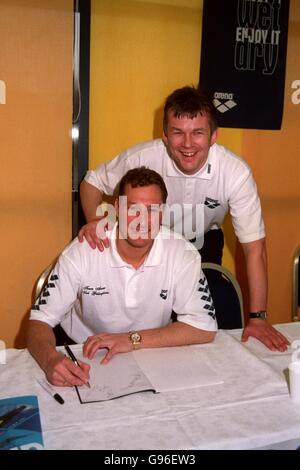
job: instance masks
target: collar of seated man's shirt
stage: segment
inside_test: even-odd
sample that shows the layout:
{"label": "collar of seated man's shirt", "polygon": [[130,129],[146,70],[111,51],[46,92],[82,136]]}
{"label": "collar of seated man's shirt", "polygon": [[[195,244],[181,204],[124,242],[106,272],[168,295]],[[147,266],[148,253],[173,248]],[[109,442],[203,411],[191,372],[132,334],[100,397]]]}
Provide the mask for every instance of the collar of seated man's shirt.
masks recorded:
{"label": "collar of seated man's shirt", "polygon": [[[157,266],[162,263],[163,251],[163,240],[165,228],[161,227],[159,233],[155,238],[151,249],[143,265],[145,267]],[[112,267],[120,268],[121,267],[127,266],[131,267],[129,263],[122,259],[118,252],[116,245],[117,229],[118,224],[117,221],[111,232],[107,232],[107,236],[110,241],[110,252],[111,256],[110,263]]]}

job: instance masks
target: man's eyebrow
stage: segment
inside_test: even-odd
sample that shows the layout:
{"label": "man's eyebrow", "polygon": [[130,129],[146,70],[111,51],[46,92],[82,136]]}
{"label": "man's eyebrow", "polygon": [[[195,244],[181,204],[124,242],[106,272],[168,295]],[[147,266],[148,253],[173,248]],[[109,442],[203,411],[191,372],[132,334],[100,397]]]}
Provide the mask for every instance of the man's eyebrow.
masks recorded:
{"label": "man's eyebrow", "polygon": [[163,203],[163,201],[159,202],[155,202],[148,204],[146,204],[142,202],[129,201],[128,200],[127,205],[142,205],[146,207],[157,206],[162,205]]}
{"label": "man's eyebrow", "polygon": [[[185,131],[181,128],[179,128],[175,126],[170,126],[171,131],[172,130],[175,130],[184,132]],[[197,128],[193,128],[192,131],[203,131],[206,129],[203,127],[199,127]]]}

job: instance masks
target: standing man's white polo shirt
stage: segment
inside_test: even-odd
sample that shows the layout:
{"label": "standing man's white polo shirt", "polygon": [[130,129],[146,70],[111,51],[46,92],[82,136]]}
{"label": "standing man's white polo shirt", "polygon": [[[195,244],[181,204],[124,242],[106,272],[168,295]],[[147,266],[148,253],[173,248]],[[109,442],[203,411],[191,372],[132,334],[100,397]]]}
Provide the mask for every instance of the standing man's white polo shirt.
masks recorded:
{"label": "standing man's white polo shirt", "polygon": [[201,269],[201,261],[197,250],[183,238],[170,239],[170,232],[166,229],[161,230],[155,239],[148,257],[140,268],[136,269],[122,260],[116,249],[115,238],[116,226],[108,235],[111,240],[110,247],[102,252],[92,249],[86,241],[80,244],[76,238],[63,252],[50,276],[48,284],[31,311],[30,319],[43,321],[53,327],[60,323],[68,335],[76,342],[84,342],[87,337],[102,332],[114,333],[153,328],[159,328],[167,325],[170,321],[172,310],[176,312],[178,320],[197,328],[213,332],[217,328],[214,310],[206,279]]}
{"label": "standing man's white polo shirt", "polygon": [[166,147],[160,138],[131,147],[107,163],[99,166],[94,170],[88,171],[84,180],[94,186],[105,194],[111,195],[120,179],[128,170],[136,167],[145,166],[159,173],[163,178],[168,190],[167,205],[177,204],[190,206],[195,221],[197,210],[204,210],[204,216],[203,225],[195,236],[201,236],[208,231],[220,228],[226,214],[230,212],[235,233],[241,243],[248,243],[265,237],[265,231],[257,188],[250,168],[243,160],[222,146],[215,143],[211,146],[206,164],[194,175],[182,174],[168,154]]}

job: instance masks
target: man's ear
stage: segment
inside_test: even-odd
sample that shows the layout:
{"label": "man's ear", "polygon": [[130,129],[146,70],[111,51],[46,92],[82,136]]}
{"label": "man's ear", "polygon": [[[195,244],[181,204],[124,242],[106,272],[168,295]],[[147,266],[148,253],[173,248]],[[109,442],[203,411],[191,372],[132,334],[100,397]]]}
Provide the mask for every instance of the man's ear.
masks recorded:
{"label": "man's ear", "polygon": [[211,146],[215,143],[216,143],[218,136],[218,129],[215,129],[212,134],[211,136],[210,145]]}
{"label": "man's ear", "polygon": [[118,220],[119,210],[119,196],[117,196],[114,201],[114,205],[116,213],[116,217]]}
{"label": "man's ear", "polygon": [[162,139],[165,145],[169,144],[168,143],[168,138],[165,132],[165,130],[163,130],[163,132]]}

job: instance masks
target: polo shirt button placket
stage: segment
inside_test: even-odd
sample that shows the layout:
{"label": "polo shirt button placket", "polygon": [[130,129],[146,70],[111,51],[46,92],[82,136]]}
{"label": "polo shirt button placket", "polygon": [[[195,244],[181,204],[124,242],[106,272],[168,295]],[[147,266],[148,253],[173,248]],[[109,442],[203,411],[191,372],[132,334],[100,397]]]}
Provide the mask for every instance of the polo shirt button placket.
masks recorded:
{"label": "polo shirt button placket", "polygon": [[185,193],[184,202],[187,203],[192,204],[193,202],[193,196],[195,185],[195,179],[193,178],[187,178],[186,180],[185,189]]}
{"label": "polo shirt button placket", "polygon": [[130,308],[134,308],[137,306],[137,302],[138,280],[139,272],[135,270],[134,271],[128,279],[125,291],[125,297],[126,307]]}

